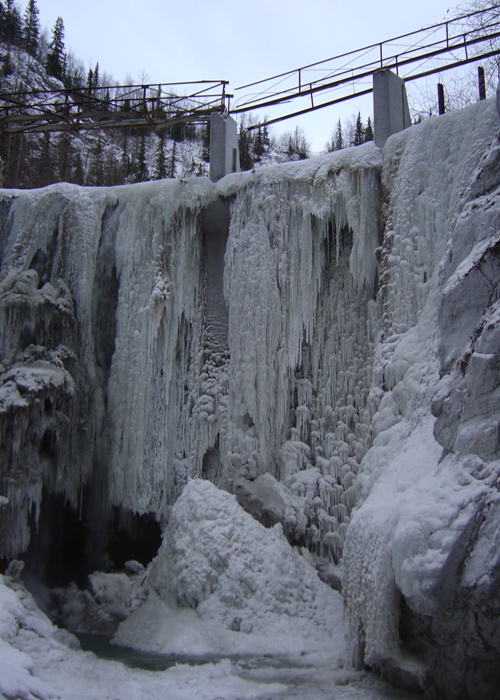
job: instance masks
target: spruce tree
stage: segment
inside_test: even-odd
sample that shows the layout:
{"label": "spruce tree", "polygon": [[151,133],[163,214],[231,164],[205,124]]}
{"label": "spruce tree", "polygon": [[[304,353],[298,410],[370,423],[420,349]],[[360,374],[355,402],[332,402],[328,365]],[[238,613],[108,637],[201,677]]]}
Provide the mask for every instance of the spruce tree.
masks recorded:
{"label": "spruce tree", "polygon": [[367,125],[364,132],[364,142],[374,141],[374,133],[370,117],[368,117],[367,120]]}
{"label": "spruce tree", "polygon": [[65,55],[64,34],[64,24],[62,18],[58,16],[52,31],[52,37],[46,59],[46,68],[47,74],[56,78],[62,81],[65,75],[65,65],[66,59]]}
{"label": "spruce tree", "polygon": [[0,41],[3,41],[5,38],[5,13],[6,15],[5,7],[2,1],[3,0],[0,0]]}
{"label": "spruce tree", "polygon": [[210,122],[203,126],[202,139],[202,152],[201,156],[204,162],[210,162]]}
{"label": "spruce tree", "polygon": [[143,182],[149,180],[149,176],[146,158],[146,134],[144,130],[142,130],[139,141],[139,148],[137,158],[136,182]]}
{"label": "spruce tree", "polygon": [[158,180],[161,179],[165,179],[167,176],[167,168],[165,152],[165,137],[163,133],[162,135],[158,137],[158,142],[156,158],[155,170],[154,179]]}
{"label": "spruce tree", "polygon": [[240,124],[238,139],[238,143],[240,159],[240,167],[242,171],[251,170],[253,166],[253,160],[250,149],[250,140],[246,129],[242,121]]}
{"label": "spruce tree", "polygon": [[14,3],[14,0],[7,0],[4,21],[4,40],[9,44],[19,45],[21,43],[22,35],[22,21],[20,13],[17,7]]}
{"label": "spruce tree", "polygon": [[86,85],[89,96],[93,94],[95,82],[94,81],[94,73],[92,69],[89,69],[88,73],[87,74],[87,80]]}
{"label": "spruce tree", "polygon": [[353,141],[353,146],[357,146],[361,145],[364,141],[364,129],[363,124],[360,113],[359,111],[356,120],[354,136]]}
{"label": "spruce tree", "polygon": [[263,143],[262,130],[260,126],[258,128],[256,137],[253,146],[253,152],[256,161],[260,161],[261,157],[264,152],[264,147]]}
{"label": "spruce tree", "polygon": [[22,32],[23,44],[26,51],[32,56],[36,56],[38,49],[40,32],[39,11],[35,0],[29,0],[24,13]]}
{"label": "spruce tree", "polygon": [[264,149],[264,150],[268,150],[270,146],[270,138],[268,129],[266,124],[264,124],[262,131],[262,142]]}
{"label": "spruce tree", "polygon": [[176,162],[176,142],[177,141],[173,140],[172,145],[172,151],[170,161],[167,170],[167,177],[172,179],[175,178]]}
{"label": "spruce tree", "polygon": [[340,150],[344,148],[344,142],[341,122],[339,118],[337,125],[335,137],[335,150]]}

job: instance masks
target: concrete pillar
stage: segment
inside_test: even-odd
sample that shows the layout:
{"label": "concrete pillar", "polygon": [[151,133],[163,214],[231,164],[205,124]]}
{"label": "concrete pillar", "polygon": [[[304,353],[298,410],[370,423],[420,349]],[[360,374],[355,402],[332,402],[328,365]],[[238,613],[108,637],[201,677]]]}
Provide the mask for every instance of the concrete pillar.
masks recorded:
{"label": "concrete pillar", "polygon": [[211,114],[210,135],[210,178],[214,183],[229,173],[240,171],[237,126],[235,120],[228,116],[224,116],[215,112]]}
{"label": "concrete pillar", "polygon": [[375,144],[381,149],[389,136],[403,130],[411,125],[410,117],[404,81],[388,69],[383,69],[373,74],[374,129],[374,136]]}

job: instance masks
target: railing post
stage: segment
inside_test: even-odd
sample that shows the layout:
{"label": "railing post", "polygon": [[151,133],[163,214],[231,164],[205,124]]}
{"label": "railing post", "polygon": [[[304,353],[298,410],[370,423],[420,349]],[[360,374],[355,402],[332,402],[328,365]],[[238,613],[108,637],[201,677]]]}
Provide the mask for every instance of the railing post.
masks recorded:
{"label": "railing post", "polygon": [[441,115],[445,114],[445,103],[444,88],[443,84],[439,83],[438,83],[437,87],[438,93],[438,109],[439,115]]}
{"label": "railing post", "polygon": [[486,99],[486,94],[485,75],[483,66],[478,66],[478,77],[479,99],[480,101]]}

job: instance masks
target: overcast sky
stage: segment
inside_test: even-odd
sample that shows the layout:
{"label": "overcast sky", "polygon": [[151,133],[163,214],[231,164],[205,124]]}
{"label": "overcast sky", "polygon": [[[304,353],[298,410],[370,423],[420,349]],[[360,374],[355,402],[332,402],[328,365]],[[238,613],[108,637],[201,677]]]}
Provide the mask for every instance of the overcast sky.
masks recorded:
{"label": "overcast sky", "polygon": [[[119,82],[131,77],[136,82],[162,82],[207,79],[229,79],[231,91],[241,85],[433,24],[457,14],[456,4],[445,0],[417,0],[410,2],[395,0],[253,0],[244,3],[239,0],[142,0],[38,0],[41,24],[51,30],[58,15],[64,20],[66,50],[70,50],[83,61],[86,70],[99,62],[101,75],[106,72]],[[275,131],[292,130],[298,123],[304,130],[315,151],[323,148],[337,121],[360,111],[364,119],[372,110],[370,97],[339,106],[324,109],[300,120],[283,122]],[[20,1],[23,11],[27,2]]]}

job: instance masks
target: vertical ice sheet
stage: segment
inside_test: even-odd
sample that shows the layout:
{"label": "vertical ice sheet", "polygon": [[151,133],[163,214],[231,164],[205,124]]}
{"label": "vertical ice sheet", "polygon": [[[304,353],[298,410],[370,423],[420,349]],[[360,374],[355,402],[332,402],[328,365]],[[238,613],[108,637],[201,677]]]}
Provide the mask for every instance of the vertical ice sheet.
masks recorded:
{"label": "vertical ice sheet", "polygon": [[[377,249],[379,242],[380,187],[379,183],[380,153],[371,145],[301,163],[258,171],[253,175],[228,178],[219,185],[218,192],[224,196],[234,194],[225,270],[225,293],[229,308],[229,348],[231,353],[226,460],[228,476],[243,473],[252,478],[267,471],[283,479],[298,496],[308,496],[312,527],[301,533],[310,547],[326,554],[325,533],[339,530],[336,538],[330,538],[330,550],[338,557],[354,498],[354,481],[365,447],[368,428],[365,410],[371,377],[372,335]],[[315,467],[312,487],[305,490],[296,474],[304,467]],[[301,445],[308,446],[309,462],[303,463]]]}
{"label": "vertical ice sheet", "polygon": [[9,557],[26,548],[29,537],[28,518],[33,504],[38,512],[43,482],[49,490],[61,491],[75,508],[91,475],[101,481],[100,497],[105,508],[115,503],[139,512],[160,511],[172,493],[176,447],[190,431],[188,410],[191,391],[196,391],[196,382],[189,382],[189,373],[197,378],[202,345],[200,272],[201,210],[213,197],[213,186],[204,179],[189,183],[169,182],[110,189],[87,189],[62,184],[34,192],[3,192],[4,207],[10,208],[2,234],[2,270],[0,280],[2,371],[0,415],[2,434],[2,494],[11,500],[3,506],[2,553]]}

